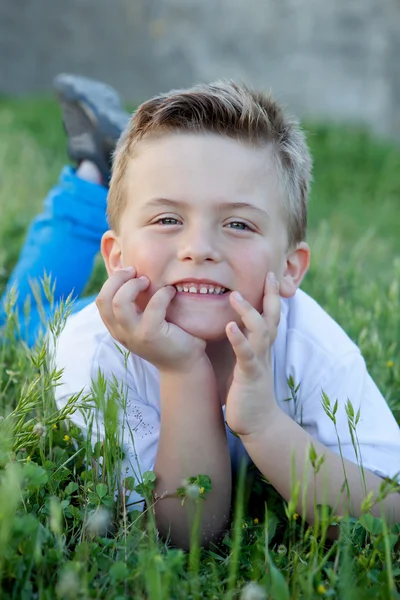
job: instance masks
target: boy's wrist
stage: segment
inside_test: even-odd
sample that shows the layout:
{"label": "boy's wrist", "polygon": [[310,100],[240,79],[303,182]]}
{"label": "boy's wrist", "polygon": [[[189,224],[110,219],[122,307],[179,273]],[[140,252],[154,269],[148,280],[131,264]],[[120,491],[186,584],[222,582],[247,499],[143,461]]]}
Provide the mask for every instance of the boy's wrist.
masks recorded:
{"label": "boy's wrist", "polygon": [[204,375],[208,373],[213,374],[214,372],[210,361],[206,354],[193,362],[189,361],[180,364],[167,367],[163,367],[159,368],[160,378],[169,378],[173,377],[186,378],[197,377],[199,374]]}
{"label": "boy's wrist", "polygon": [[218,399],[217,384],[213,368],[207,356],[205,358],[200,360],[195,364],[189,366],[184,370],[164,370],[160,371],[160,390],[161,408],[168,405],[168,413],[172,410],[174,405],[177,410],[189,409],[190,414],[193,408],[193,403],[203,405],[204,410],[209,410],[205,407],[218,406],[218,411],[222,413],[220,404]]}
{"label": "boy's wrist", "polygon": [[284,427],[287,417],[287,415],[277,406],[267,411],[264,415],[260,415],[258,420],[257,427],[245,434],[239,434],[240,439],[244,445],[257,443],[264,442],[269,431],[274,430],[274,435],[282,427]]}

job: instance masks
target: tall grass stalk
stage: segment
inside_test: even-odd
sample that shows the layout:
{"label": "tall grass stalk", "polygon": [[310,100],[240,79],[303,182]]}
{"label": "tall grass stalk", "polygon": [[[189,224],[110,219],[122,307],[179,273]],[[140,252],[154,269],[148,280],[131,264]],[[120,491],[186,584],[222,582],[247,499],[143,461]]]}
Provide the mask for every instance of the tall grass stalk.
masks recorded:
{"label": "tall grass stalk", "polygon": [[242,538],[242,529],[244,509],[244,488],[246,477],[246,462],[243,460],[239,466],[236,495],[234,504],[233,521],[233,541],[229,560],[229,564],[227,588],[226,600],[232,600],[237,579],[240,561],[240,553]]}

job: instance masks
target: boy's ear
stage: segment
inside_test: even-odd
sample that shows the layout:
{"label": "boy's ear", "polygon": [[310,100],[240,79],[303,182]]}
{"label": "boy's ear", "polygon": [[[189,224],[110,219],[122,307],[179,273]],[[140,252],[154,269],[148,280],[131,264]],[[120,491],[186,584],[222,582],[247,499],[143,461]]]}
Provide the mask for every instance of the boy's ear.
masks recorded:
{"label": "boy's ear", "polygon": [[101,252],[107,271],[109,277],[112,274],[123,267],[122,260],[122,251],[120,242],[118,237],[113,230],[108,230],[103,234],[101,242]]}
{"label": "boy's ear", "polygon": [[284,272],[280,279],[280,295],[283,297],[288,298],[293,296],[300,285],[309,267],[310,261],[310,250],[308,244],[305,242],[300,242],[294,250],[289,251],[286,257],[286,263]]}

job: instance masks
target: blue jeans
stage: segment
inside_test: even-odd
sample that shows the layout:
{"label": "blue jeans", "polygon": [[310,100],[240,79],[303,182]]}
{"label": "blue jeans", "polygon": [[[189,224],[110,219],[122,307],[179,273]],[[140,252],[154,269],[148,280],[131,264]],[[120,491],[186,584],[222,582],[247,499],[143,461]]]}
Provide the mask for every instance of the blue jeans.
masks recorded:
{"label": "blue jeans", "polygon": [[[66,167],[62,170],[58,183],[49,193],[44,203],[44,210],[32,223],[29,229],[17,263],[12,273],[3,296],[0,301],[0,328],[5,322],[4,300],[13,285],[18,293],[17,307],[21,336],[30,345],[34,344],[39,332],[44,326],[31,287],[31,282],[43,278],[44,274],[50,275],[55,286],[54,304],[72,293],[74,298],[79,298],[91,274],[95,258],[100,248],[101,235],[108,229],[106,217],[107,189],[103,186],[87,182],[77,177],[73,169]],[[73,311],[78,311],[94,299],[89,297],[76,300]],[[50,318],[52,312],[48,301],[43,297],[42,307],[46,318]],[[31,296],[31,307],[28,321],[24,316],[24,305],[28,296]]]}

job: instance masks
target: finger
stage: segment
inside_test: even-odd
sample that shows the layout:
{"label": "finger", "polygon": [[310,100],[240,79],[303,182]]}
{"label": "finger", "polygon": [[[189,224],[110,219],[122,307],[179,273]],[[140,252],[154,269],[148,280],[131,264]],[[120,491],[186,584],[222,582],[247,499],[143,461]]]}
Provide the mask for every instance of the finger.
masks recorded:
{"label": "finger", "polygon": [[131,328],[138,325],[141,313],[135,303],[139,294],[145,290],[149,285],[149,279],[143,275],[143,277],[131,279],[118,289],[112,301],[112,307],[115,318],[119,325],[125,328]]}
{"label": "finger", "polygon": [[100,292],[97,297],[96,303],[100,304],[107,303],[107,305],[115,295],[118,289],[125,283],[130,279],[136,276],[136,269],[133,267],[128,267],[114,272],[106,281],[103,285]]}
{"label": "finger", "polygon": [[109,277],[103,285],[96,299],[96,304],[99,310],[100,315],[106,324],[114,322],[114,314],[112,304],[113,299],[118,290],[129,280],[136,275],[136,271],[134,267],[129,267],[115,272]]}
{"label": "finger", "polygon": [[279,291],[279,284],[273,272],[269,272],[266,278],[264,290],[263,311],[263,319],[267,326],[271,344],[275,341],[277,334],[281,313],[281,301]]}
{"label": "finger", "polygon": [[257,353],[264,352],[268,333],[266,329],[266,324],[261,314],[246,300],[236,291],[231,293],[229,298],[232,306],[240,316],[248,332],[248,340]]}
{"label": "finger", "polygon": [[151,338],[154,334],[158,334],[166,325],[166,313],[169,305],[178,290],[173,286],[166,286],[157,290],[153,296],[150,299],[142,316],[141,328],[142,334],[146,337]]}
{"label": "finger", "polygon": [[237,365],[242,372],[249,376],[255,376],[259,369],[258,361],[255,353],[249,341],[235,322],[230,322],[226,327],[226,334],[235,354],[237,361]]}

